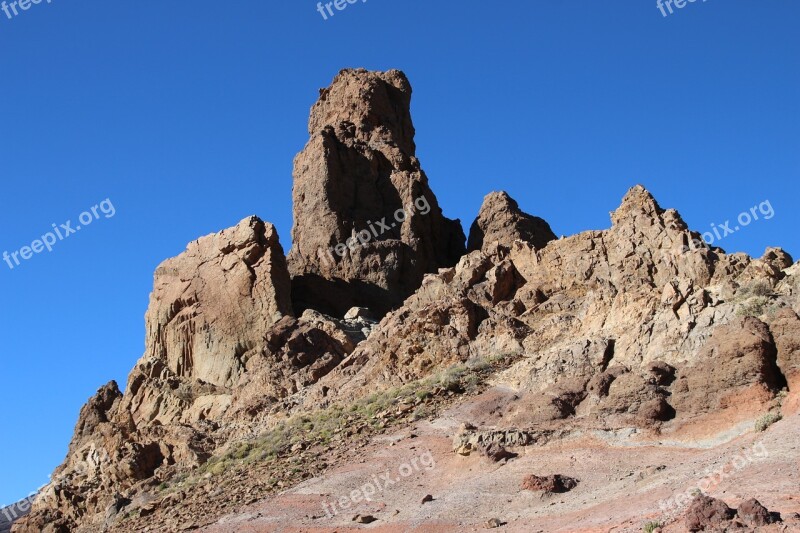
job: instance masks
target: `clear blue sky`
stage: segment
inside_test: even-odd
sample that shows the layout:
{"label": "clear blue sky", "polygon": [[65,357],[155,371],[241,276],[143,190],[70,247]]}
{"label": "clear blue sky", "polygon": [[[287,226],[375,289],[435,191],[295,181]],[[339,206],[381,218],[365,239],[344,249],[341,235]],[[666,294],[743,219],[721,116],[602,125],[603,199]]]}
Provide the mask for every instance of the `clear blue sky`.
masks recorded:
{"label": "clear blue sky", "polygon": [[98,220],[12,270],[0,262],[1,330],[0,404],[3,408],[0,444],[0,503],[12,502],[41,485],[64,456],[81,405],[103,384],[114,378],[122,385],[144,346],[144,316],[155,267],[197,237],[228,227],[252,213],[277,224],[285,249],[290,246],[292,158],[305,143],[308,112],[319,92],[342,67],[402,68],[414,86],[413,108],[420,159],[448,216],[461,218],[466,231],[488,191],[507,189],[524,209],[549,221],[557,235],[609,227],[609,215],[632,184],[643,182],[664,207],[677,207],[691,226],[704,230],[768,199],[776,215],[746,227],[719,244],[728,250],[760,255],[767,245],[780,245],[799,255],[798,176],[800,172],[800,40],[797,29],[800,5],[796,0],[711,0],[690,4],[665,19],[652,0],[580,1],[373,0],[352,5],[325,22],[311,0],[152,2],[55,0],[34,6],[10,20],[0,11],[0,180],[0,253],[16,251],[47,231],[109,198],[116,216]]}

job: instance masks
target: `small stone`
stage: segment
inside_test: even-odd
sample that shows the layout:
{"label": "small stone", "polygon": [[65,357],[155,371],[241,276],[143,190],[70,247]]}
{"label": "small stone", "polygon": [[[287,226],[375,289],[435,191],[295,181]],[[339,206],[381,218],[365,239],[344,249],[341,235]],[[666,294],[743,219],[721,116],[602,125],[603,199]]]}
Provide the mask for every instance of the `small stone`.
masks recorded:
{"label": "small stone", "polygon": [[428,494],[422,499],[421,503],[423,504],[433,501],[434,499],[432,495]]}
{"label": "small stone", "polygon": [[500,519],[496,518],[492,518],[485,523],[485,527],[488,529],[492,529],[500,527],[504,524],[503,523]]}
{"label": "small stone", "polygon": [[516,458],[518,454],[509,451],[502,446],[496,443],[491,443],[490,445],[480,448],[481,453],[491,460],[495,462]]}
{"label": "small stone", "polygon": [[349,309],[344,316],[344,320],[355,320],[359,318],[372,319],[372,315],[369,309],[362,307],[354,307]]}

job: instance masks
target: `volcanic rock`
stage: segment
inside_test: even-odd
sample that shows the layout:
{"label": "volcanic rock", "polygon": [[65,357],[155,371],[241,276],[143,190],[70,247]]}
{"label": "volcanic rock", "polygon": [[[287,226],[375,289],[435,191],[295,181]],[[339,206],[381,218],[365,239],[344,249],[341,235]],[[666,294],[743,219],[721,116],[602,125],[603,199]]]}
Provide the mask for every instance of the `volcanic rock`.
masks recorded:
{"label": "volcanic rock", "polygon": [[293,300],[297,311],[313,308],[340,318],[352,306],[368,307],[380,315],[397,306],[420,286],[423,274],[454,265],[464,252],[464,235],[459,222],[445,218],[415,155],[414,128],[410,115],[411,85],[400,71],[371,72],[361,69],[347,69],[338,74],[329,88],[322,90],[318,101],[312,108],[309,121],[310,140],[294,161],[294,207],[293,246],[287,259],[293,280]]}
{"label": "volcanic rock", "polygon": [[692,502],[685,515],[684,521],[687,529],[692,532],[701,531],[722,531],[727,522],[735,517],[736,511],[727,506],[723,501],[704,495],[698,495]]}
{"label": "volcanic rock", "polygon": [[145,358],[162,360],[176,376],[196,379],[221,386],[229,386],[236,382],[251,350],[256,347],[270,327],[284,316],[291,315],[290,282],[283,251],[274,226],[251,216],[233,228],[200,239],[191,243],[183,254],[162,263],[156,271],[154,287],[146,317],[147,335]]}
{"label": "volcanic rock", "polygon": [[[481,233],[474,250],[465,255],[460,225],[443,217],[416,158],[409,108],[411,88],[401,72],[342,71],[311,111],[309,143],[295,161],[295,242],[287,265],[273,226],[254,217],[190,244],[186,252],[160,265],[146,318],[146,352],[130,373],[124,396],[113,382],[101,388],[81,411],[68,455],[14,531],[127,531],[150,527],[169,532],[208,525],[233,506],[247,505],[308,475],[315,476],[349,456],[368,461],[366,434],[384,427],[390,412],[405,415],[416,405],[450,409],[481,426],[464,425],[453,438],[453,450],[464,456],[482,450],[541,445],[567,437],[601,439],[612,447],[629,439],[651,444],[695,440],[752,427],[752,421],[782,400],[776,393],[789,384],[789,399],[782,407],[788,419],[798,378],[799,268],[784,251],[769,248],[760,260],[703,246],[675,210],[663,209],[643,186],[631,188],[611,216],[612,227],[554,240],[547,229],[500,192],[489,196],[476,224]],[[692,508],[692,525],[731,515],[728,507],[705,499]],[[562,475],[528,479],[527,486],[556,491],[573,484]],[[189,475],[200,491],[175,489],[156,502],[148,499],[162,483],[181,484]],[[410,211],[403,224],[379,233],[377,223],[403,207]],[[402,398],[382,405],[393,394],[405,394],[419,383],[447,393]],[[741,521],[766,519],[752,501],[741,509]],[[424,440],[447,425],[426,424]],[[372,237],[362,245],[351,237],[369,229]],[[224,472],[199,471],[206,463]],[[380,405],[372,420],[359,419]],[[401,431],[404,421],[397,417],[391,426]]]}
{"label": "volcanic rock", "polygon": [[788,382],[790,390],[800,385],[800,318],[791,308],[784,308],[779,310],[770,318],[769,327],[777,349],[777,364]]}
{"label": "volcanic rock", "polygon": [[730,393],[738,388],[754,386],[762,398],[766,399],[786,384],[777,364],[777,350],[767,325],[752,316],[737,319],[714,330],[710,340],[699,353],[695,363],[687,366],[681,371],[673,387],[672,405],[678,410],[700,412],[723,408]]}
{"label": "volcanic rock", "polygon": [[480,448],[482,454],[484,455],[494,462],[499,462],[504,460],[513,459],[519,455],[508,450],[504,447],[494,442],[487,446]]}
{"label": "volcanic rock", "polygon": [[467,247],[468,251],[482,250],[486,246],[496,243],[510,247],[515,240],[521,240],[530,244],[536,249],[542,248],[549,242],[557,239],[547,222],[540,218],[527,214],[520,210],[518,204],[505,191],[488,193],[484,200],[478,216],[471,226]]}
{"label": "volcanic rock", "polygon": [[749,527],[758,527],[763,526],[780,521],[780,517],[776,516],[767,509],[756,499],[750,499],[741,503],[736,511],[738,518],[745,522]]}
{"label": "volcanic rock", "polygon": [[542,492],[549,494],[554,493],[563,493],[568,492],[578,485],[578,480],[558,474],[545,476],[529,475],[524,478],[521,486],[522,490]]}

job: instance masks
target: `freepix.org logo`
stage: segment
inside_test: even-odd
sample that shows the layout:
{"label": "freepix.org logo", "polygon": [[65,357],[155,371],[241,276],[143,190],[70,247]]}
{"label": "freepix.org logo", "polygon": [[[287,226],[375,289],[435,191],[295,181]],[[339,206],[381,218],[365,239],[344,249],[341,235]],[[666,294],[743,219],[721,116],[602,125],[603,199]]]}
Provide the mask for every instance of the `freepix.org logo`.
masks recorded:
{"label": "freepix.org logo", "polygon": [[708,0],[657,0],[657,7],[661,12],[664,18],[674,13],[673,7],[677,9],[681,9],[685,7],[688,3],[694,3],[698,1],[706,2]]}
{"label": "freepix.org logo", "polygon": [[323,18],[323,20],[327,20],[335,15],[334,9],[337,11],[343,11],[348,5],[357,3],[359,2],[366,3],[368,0],[336,0],[329,2],[317,2],[317,10]]}
{"label": "freepix.org logo", "polygon": [[9,2],[5,0],[0,3],[0,9],[4,12],[8,19],[12,19],[17,16],[23,11],[26,11],[32,7],[32,5],[37,5],[43,2],[50,4],[53,0],[13,0]]}
{"label": "freepix.org logo", "polygon": [[106,219],[113,217],[116,211],[110,199],[106,199],[78,216],[79,225],[74,225],[70,219],[60,225],[52,224],[52,230],[44,234],[38,239],[32,241],[30,245],[23,246],[19,250],[11,252],[3,251],[2,258],[11,270],[21,265],[21,260],[28,260],[45,250],[51,252],[55,244],[64,240],[100,218],[101,212]]}

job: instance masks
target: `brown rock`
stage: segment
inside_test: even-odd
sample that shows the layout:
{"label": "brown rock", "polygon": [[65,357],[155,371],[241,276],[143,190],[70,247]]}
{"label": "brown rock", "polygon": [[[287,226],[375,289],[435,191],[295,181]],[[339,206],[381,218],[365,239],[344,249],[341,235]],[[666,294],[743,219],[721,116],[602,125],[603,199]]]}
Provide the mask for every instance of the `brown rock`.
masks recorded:
{"label": "brown rock", "polygon": [[515,240],[521,240],[530,244],[536,249],[542,248],[549,242],[557,239],[547,222],[540,218],[527,214],[520,210],[518,204],[505,191],[488,193],[484,200],[478,216],[471,226],[467,247],[468,251],[482,250],[495,243],[508,247],[512,245]]}
{"label": "brown rock", "polygon": [[737,510],[737,516],[749,526],[754,527],[766,526],[766,525],[780,521],[779,516],[775,516],[771,513],[756,499],[749,499],[740,504]]}
{"label": "brown rock", "polygon": [[145,358],[162,360],[177,377],[193,378],[217,385],[229,386],[236,382],[251,350],[259,343],[270,327],[284,316],[291,315],[290,282],[282,248],[275,227],[251,216],[232,228],[190,243],[185,252],[177,257],[163,262],[156,271],[154,287],[146,317],[147,335]]}
{"label": "brown rock", "polygon": [[528,475],[523,479],[521,489],[525,490],[549,493],[563,493],[568,492],[577,486],[579,482],[578,480],[558,474],[545,476]]}
{"label": "brown rock", "polygon": [[492,518],[485,523],[485,528],[488,529],[492,529],[501,527],[505,523],[500,520],[501,519],[496,518]]}
{"label": "brown rock", "polygon": [[777,351],[777,365],[790,384],[790,389],[794,389],[791,383],[800,384],[800,318],[792,309],[784,308],[776,312],[770,321],[769,328],[774,340]]}
{"label": "brown rock", "polygon": [[727,522],[734,518],[736,512],[727,506],[723,501],[703,495],[698,495],[692,502],[685,514],[684,522],[688,530],[692,532],[699,531],[710,531],[723,530]]}
{"label": "brown rock", "polygon": [[340,317],[351,307],[366,306],[380,315],[397,306],[419,286],[425,273],[453,265],[464,252],[464,235],[459,222],[445,218],[415,155],[414,129],[410,114],[411,85],[400,71],[371,72],[361,69],[348,69],[339,73],[312,108],[309,123],[310,140],[294,161],[294,206],[293,247],[287,258],[293,279],[293,298],[297,310],[312,308]]}
{"label": "brown rock", "polygon": [[691,412],[704,412],[724,407],[725,399],[739,389],[750,387],[755,387],[761,390],[765,401],[772,397],[773,392],[783,386],[783,378],[776,364],[777,350],[767,325],[755,318],[745,317],[736,320],[730,324],[717,328],[708,343],[698,355],[696,362],[681,371],[673,388],[672,404],[678,411]]}
{"label": "brown rock", "polygon": [[499,444],[493,442],[487,446],[479,448],[484,455],[494,462],[498,462],[515,458],[519,455],[508,450]]}
{"label": "brown rock", "polygon": [[114,411],[122,395],[115,381],[112,381],[99,389],[94,397],[93,397],[83,406],[79,415],[70,449],[74,449],[81,444],[84,439],[92,435],[101,423],[108,423],[110,414]]}

